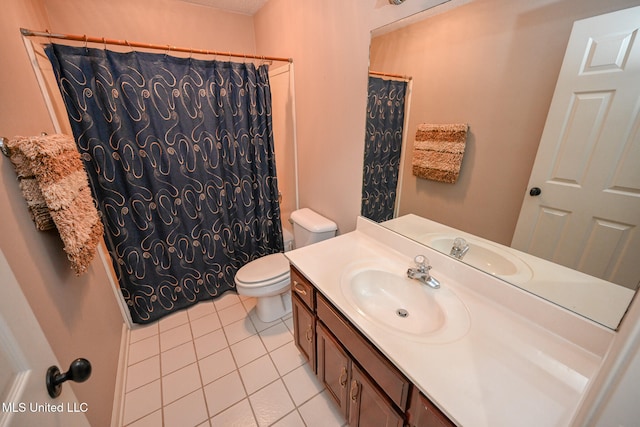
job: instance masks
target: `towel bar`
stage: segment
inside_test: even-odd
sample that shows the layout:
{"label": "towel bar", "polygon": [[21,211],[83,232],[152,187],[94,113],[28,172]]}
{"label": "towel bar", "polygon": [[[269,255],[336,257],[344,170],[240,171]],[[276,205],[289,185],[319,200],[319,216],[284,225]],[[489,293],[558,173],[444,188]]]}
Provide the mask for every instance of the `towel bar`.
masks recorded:
{"label": "towel bar", "polygon": [[9,150],[6,143],[7,143],[8,139],[4,137],[0,137],[0,150],[5,156],[9,157]]}

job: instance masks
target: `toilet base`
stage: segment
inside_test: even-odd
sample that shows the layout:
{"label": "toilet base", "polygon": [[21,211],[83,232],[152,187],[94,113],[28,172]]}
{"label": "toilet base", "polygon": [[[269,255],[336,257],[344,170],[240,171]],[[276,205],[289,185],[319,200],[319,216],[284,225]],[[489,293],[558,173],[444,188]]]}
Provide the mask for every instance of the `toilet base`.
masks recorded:
{"label": "toilet base", "polygon": [[271,296],[258,297],[256,300],[256,315],[263,323],[269,323],[279,319],[292,311],[290,290],[284,293]]}

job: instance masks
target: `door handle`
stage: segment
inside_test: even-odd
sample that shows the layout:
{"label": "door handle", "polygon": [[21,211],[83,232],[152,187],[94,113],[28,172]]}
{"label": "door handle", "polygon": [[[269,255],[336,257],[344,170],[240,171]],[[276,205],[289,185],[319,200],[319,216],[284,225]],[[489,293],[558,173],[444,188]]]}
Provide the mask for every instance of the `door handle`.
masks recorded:
{"label": "door handle", "polygon": [[67,372],[61,373],[57,366],[52,366],[47,370],[46,381],[47,390],[50,397],[55,398],[61,394],[62,385],[65,381],[70,380],[76,382],[84,382],[90,377],[92,368],[90,363],[87,359],[79,358],[72,362]]}
{"label": "door handle", "polygon": [[529,192],[530,196],[539,196],[541,193],[542,192],[540,188],[538,187],[532,187]]}

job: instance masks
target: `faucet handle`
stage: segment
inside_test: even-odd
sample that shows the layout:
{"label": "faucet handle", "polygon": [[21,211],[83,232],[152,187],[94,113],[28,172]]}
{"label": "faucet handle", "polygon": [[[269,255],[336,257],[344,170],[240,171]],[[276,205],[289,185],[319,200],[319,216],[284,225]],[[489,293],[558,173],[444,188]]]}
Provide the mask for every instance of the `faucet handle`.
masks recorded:
{"label": "faucet handle", "polygon": [[429,260],[423,255],[419,255],[415,256],[414,261],[419,271],[423,273],[432,268],[429,264]]}
{"label": "faucet handle", "polygon": [[455,248],[461,250],[462,250],[468,247],[468,243],[467,242],[464,238],[459,237],[455,239],[453,243],[453,248]]}

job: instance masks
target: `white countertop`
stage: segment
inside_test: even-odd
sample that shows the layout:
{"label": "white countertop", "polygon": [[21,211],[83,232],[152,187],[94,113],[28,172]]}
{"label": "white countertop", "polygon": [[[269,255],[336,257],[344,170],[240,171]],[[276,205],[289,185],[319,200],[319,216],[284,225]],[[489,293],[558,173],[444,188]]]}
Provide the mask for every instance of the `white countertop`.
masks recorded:
{"label": "white countertop", "polygon": [[[531,426],[536,427],[568,426],[590,381],[595,375],[613,334],[609,330],[494,278],[370,222],[359,218],[356,231],[286,253],[290,261],[366,336],[426,395],[456,424],[467,427]],[[432,275],[461,299],[469,310],[470,326],[466,335],[451,342],[433,343],[411,339],[381,327],[349,303],[340,286],[342,274],[354,263],[377,259],[406,268],[413,265],[413,257],[419,253],[428,256],[433,267]]]}

